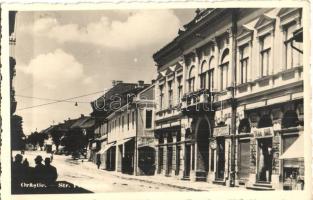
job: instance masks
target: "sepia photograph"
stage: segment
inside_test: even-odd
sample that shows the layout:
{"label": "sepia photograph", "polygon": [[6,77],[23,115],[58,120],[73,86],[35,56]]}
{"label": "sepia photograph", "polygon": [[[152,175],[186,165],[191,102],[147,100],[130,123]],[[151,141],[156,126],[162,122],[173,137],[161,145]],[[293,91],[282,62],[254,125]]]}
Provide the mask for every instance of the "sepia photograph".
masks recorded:
{"label": "sepia photograph", "polygon": [[311,87],[307,83],[309,67],[304,37],[307,23],[303,5],[289,7],[239,7],[179,7],[143,8],[69,9],[64,5],[59,9],[7,9],[7,27],[2,23],[2,47],[7,45],[6,54],[1,48],[1,76],[8,76],[2,72],[6,67],[9,73],[7,89],[2,83],[1,97],[5,89],[9,95],[9,104],[0,106],[9,109],[9,132],[3,131],[9,139],[1,142],[9,147],[8,154],[0,153],[12,163],[0,163],[9,167],[10,175],[10,195],[57,194],[127,193],[140,192],[221,192],[228,191],[246,193],[251,192],[303,192],[311,178],[307,172],[311,168],[306,157],[305,140],[311,140],[311,130],[304,127],[311,122],[311,109],[309,100]]}

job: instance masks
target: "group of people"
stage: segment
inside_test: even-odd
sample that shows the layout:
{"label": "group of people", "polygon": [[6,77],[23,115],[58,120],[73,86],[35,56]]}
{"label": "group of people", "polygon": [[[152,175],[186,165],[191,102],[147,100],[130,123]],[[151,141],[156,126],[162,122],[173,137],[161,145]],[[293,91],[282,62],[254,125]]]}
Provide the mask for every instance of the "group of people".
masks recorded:
{"label": "group of people", "polygon": [[58,174],[57,173],[57,169],[53,166],[51,164],[51,158],[47,157],[44,161],[45,164],[42,163],[43,159],[40,155],[36,156],[35,160],[36,166],[34,167],[30,167],[27,158],[25,158],[23,162],[23,157],[21,154],[17,154],[14,161],[12,161],[12,186],[15,186],[20,187],[22,182],[23,183],[40,183],[44,184],[48,186],[54,186],[57,179]]}

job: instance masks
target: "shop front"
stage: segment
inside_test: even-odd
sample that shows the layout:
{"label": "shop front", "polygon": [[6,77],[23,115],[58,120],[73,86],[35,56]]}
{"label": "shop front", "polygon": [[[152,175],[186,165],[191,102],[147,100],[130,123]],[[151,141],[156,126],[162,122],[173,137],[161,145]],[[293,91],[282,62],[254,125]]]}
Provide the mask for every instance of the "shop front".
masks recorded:
{"label": "shop front", "polygon": [[213,182],[215,183],[222,182],[220,183],[225,183],[227,175],[228,158],[229,148],[229,141],[230,139],[226,136],[229,136],[230,132],[230,126],[224,124],[224,125],[217,127],[216,126],[213,130],[213,137],[211,140],[211,149],[213,152],[214,158],[211,158],[211,162],[214,166],[214,177]]}
{"label": "shop front", "polygon": [[282,153],[280,157],[278,158],[280,159],[282,163],[283,189],[286,190],[303,190],[304,184],[304,140],[303,131],[298,131],[300,132],[294,132],[286,133],[282,134]]}

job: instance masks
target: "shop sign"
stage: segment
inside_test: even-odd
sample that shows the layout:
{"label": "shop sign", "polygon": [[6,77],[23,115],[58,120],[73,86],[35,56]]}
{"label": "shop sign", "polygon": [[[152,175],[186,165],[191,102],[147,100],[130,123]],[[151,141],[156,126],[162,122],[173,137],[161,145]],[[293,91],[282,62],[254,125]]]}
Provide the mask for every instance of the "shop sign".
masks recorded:
{"label": "shop sign", "polygon": [[274,132],[273,127],[268,127],[266,128],[262,128],[254,129],[252,132],[255,138],[263,137],[267,137],[275,135],[274,134]]}
{"label": "shop sign", "polygon": [[138,147],[149,146],[153,146],[155,141],[154,138],[155,137],[140,137],[139,139],[138,137],[137,143]]}
{"label": "shop sign", "polygon": [[214,128],[213,133],[213,135],[214,137],[223,136],[229,135],[230,132],[229,125],[225,125],[227,126],[218,127]]}

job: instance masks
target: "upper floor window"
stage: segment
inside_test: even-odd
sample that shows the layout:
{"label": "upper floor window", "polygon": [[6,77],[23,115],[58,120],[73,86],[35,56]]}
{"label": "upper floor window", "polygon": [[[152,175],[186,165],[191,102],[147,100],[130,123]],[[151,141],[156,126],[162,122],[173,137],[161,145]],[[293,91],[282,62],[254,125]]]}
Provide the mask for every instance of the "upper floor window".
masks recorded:
{"label": "upper floor window", "polygon": [[193,65],[190,69],[188,78],[187,82],[188,80],[188,92],[192,92],[195,91],[195,74],[196,76],[195,72],[195,68]]}
{"label": "upper floor window", "polygon": [[173,100],[173,94],[172,81],[168,81],[168,105],[171,106],[172,106]]}
{"label": "upper floor window", "polygon": [[130,114],[128,112],[127,117],[127,130],[129,130],[129,126],[130,118]]}
{"label": "upper floor window", "polygon": [[160,103],[159,101],[160,109],[162,109],[164,105],[163,106],[164,96],[163,89],[163,85],[161,85],[159,86],[160,94],[160,98],[159,99]]}
{"label": "upper floor window", "polygon": [[146,127],[147,129],[152,128],[152,110],[146,110]]}
{"label": "upper floor window", "polygon": [[269,35],[266,35],[261,38],[260,39],[260,54],[261,66],[260,73],[261,77],[263,77],[269,75],[270,60],[271,54],[271,35],[267,34]]}
{"label": "upper floor window", "polygon": [[181,79],[182,81],[182,76],[178,76],[180,77],[177,77],[177,100],[178,102],[176,103],[180,103],[182,96],[182,83]]}
{"label": "upper floor window", "polygon": [[240,56],[240,84],[246,83],[247,81],[248,64],[249,60],[248,45],[245,45],[239,48]]}
{"label": "upper floor window", "polygon": [[134,127],[135,123],[135,111],[133,111],[132,114],[132,127]]}
{"label": "upper floor window", "polygon": [[229,60],[229,49],[225,49],[222,55],[222,57],[220,67],[220,71],[221,73],[220,78],[221,76],[220,83],[220,88],[222,91],[227,89],[228,83],[228,76]]}
{"label": "upper floor window", "polygon": [[208,67],[208,63],[205,61],[204,60],[201,66],[200,82],[200,88],[202,89],[206,89],[206,82]]}
{"label": "upper floor window", "polygon": [[294,31],[296,31],[297,27],[296,22],[294,22],[284,27],[284,42],[285,50],[284,54],[285,64],[285,69],[289,69],[300,65],[302,64],[302,54],[294,49],[292,46],[292,45],[297,48],[300,49],[302,49],[301,44],[294,41],[292,41]]}

